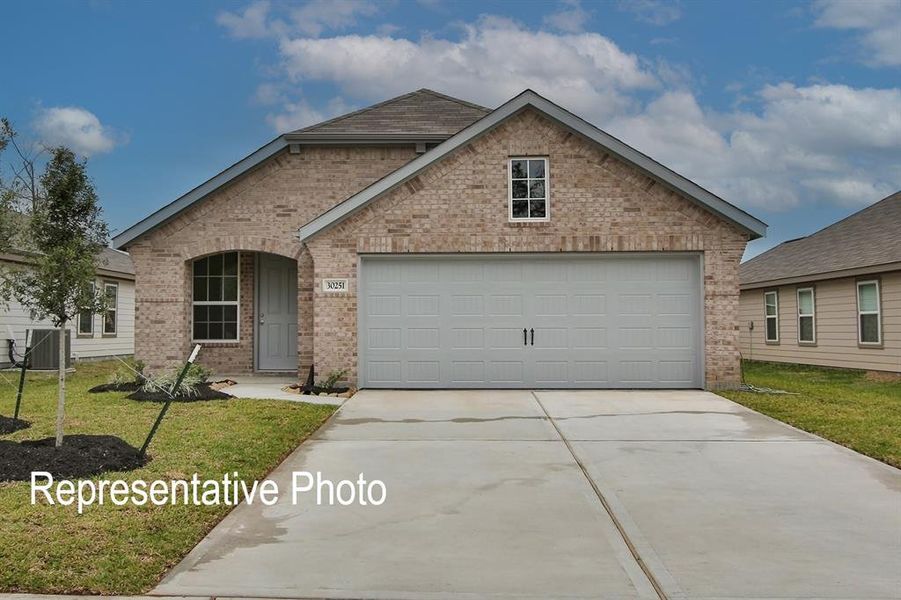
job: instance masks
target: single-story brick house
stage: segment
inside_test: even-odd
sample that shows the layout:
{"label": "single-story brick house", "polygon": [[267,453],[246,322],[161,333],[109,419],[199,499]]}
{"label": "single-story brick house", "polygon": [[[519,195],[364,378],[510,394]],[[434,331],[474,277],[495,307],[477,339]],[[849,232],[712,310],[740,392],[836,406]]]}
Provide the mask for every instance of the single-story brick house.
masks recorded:
{"label": "single-story brick house", "polygon": [[741,265],[740,341],[743,356],[749,359],[894,372],[901,372],[901,216],[901,191],[809,236],[785,242]]}
{"label": "single-story brick house", "polygon": [[315,370],[320,375],[346,368],[348,382],[363,387],[413,388],[512,387],[662,388],[731,386],[739,382],[738,315],[738,266],[748,240],[763,236],[767,225],[528,89],[494,110],[426,90],[420,90],[280,137],[117,236],[115,246],[129,251],[135,263],[137,283],[136,355],[154,368],[183,359],[194,341],[203,343],[202,362],[216,369],[231,372]]}

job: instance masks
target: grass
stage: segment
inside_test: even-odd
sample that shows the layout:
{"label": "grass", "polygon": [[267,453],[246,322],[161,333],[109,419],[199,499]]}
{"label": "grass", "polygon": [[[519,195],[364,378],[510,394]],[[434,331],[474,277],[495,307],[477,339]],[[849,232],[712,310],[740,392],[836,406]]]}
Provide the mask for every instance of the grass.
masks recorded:
{"label": "grass", "polygon": [[[29,482],[0,482],[0,592],[135,594],[150,590],[168,568],[174,565],[229,511],[229,507],[164,506],[91,506],[79,517],[74,506],[31,505]],[[144,480],[190,478],[196,471],[201,479],[220,479],[224,473],[238,472],[245,480],[262,477],[328,418],[336,407],[263,400],[227,400],[173,404],[150,448],[151,462],[136,472],[104,474],[104,479]],[[68,378],[66,433],[114,434],[139,448],[162,405],[127,400],[124,393],[89,394],[86,389],[106,381],[116,365],[108,362],[79,364],[76,372]],[[53,436],[56,395],[56,376],[32,373],[28,378],[21,417],[33,422],[32,428],[2,437],[11,440],[34,439]],[[11,417],[15,399],[14,378],[8,371],[0,376],[0,413]]]}
{"label": "grass", "polygon": [[794,392],[798,395],[782,395],[732,391],[721,391],[721,395],[755,410],[894,466],[901,469],[901,381],[875,381],[868,379],[864,371],[825,368],[803,365],[744,361],[745,381],[753,385]]}

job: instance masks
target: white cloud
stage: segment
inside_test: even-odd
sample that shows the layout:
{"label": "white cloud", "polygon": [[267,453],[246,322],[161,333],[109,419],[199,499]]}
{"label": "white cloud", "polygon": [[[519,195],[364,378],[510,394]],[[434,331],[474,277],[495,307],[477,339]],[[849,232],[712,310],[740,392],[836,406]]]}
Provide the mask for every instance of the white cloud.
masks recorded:
{"label": "white cloud", "polygon": [[239,39],[254,38],[265,38],[272,34],[272,30],[269,20],[270,2],[266,0],[259,0],[252,3],[242,12],[238,14],[225,11],[220,12],[216,18],[216,22],[227,29],[232,36]]}
{"label": "white cloud", "polygon": [[49,146],[66,146],[78,154],[86,156],[108,152],[125,141],[124,137],[103,125],[95,115],[86,109],[78,107],[51,107],[41,109],[34,121],[33,126],[41,142]]}
{"label": "white cloud", "polygon": [[585,23],[589,20],[590,16],[588,12],[582,8],[580,0],[561,0],[562,8],[557,12],[548,15],[544,17],[543,21],[545,25],[557,30],[569,33],[578,33],[583,31]]}
{"label": "white cloud", "polygon": [[860,32],[859,41],[864,52],[861,58],[863,62],[875,66],[901,66],[901,3],[897,0],[817,0],[812,7],[817,15],[815,25],[829,28],[855,30]]}
{"label": "white cloud", "polygon": [[658,87],[659,81],[634,55],[624,52],[610,40],[596,33],[563,34],[530,31],[511,21],[495,17],[487,17],[464,27],[462,37],[456,41],[429,37],[416,41],[399,38],[349,35],[318,39],[305,38],[287,39],[279,43],[284,70],[293,82],[323,81],[335,83],[350,97],[380,99],[423,87],[451,91],[463,97],[490,106],[499,104],[526,88],[531,88],[583,114],[610,115],[626,110],[635,103],[628,91]]}
{"label": "white cloud", "polygon": [[666,25],[681,18],[682,14],[681,7],[678,3],[671,0],[619,0],[617,6],[620,11],[632,13],[637,20],[658,26]]}
{"label": "white cloud", "polygon": [[817,202],[859,206],[874,201],[901,186],[901,90],[857,89],[842,85],[814,85],[802,87],[785,83],[765,87],[756,94],[759,110],[719,114],[703,110],[689,92],[665,92],[638,114],[614,119],[607,125],[610,132],[725,198],[747,206],[787,211],[804,203]]}
{"label": "white cloud", "polygon": [[292,11],[292,20],[296,30],[303,34],[314,36],[319,36],[324,30],[341,30],[355,25],[359,16],[370,16],[378,12],[375,4],[362,0],[312,0],[303,6]]}

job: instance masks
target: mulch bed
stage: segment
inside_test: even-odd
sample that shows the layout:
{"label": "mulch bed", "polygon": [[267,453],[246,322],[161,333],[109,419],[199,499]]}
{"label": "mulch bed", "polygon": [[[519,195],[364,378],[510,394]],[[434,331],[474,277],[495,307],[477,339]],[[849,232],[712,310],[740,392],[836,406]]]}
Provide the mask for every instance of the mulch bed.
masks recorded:
{"label": "mulch bed", "polygon": [[332,395],[339,396],[346,393],[351,389],[348,387],[336,387],[328,388],[316,386],[308,387],[297,384],[292,384],[282,389],[288,392],[303,395]]}
{"label": "mulch bed", "polygon": [[0,441],[0,481],[21,481],[30,480],[32,471],[46,471],[51,473],[55,479],[64,478],[86,477],[109,471],[129,471],[143,466],[149,459],[140,456],[139,451],[117,436],[75,434],[65,436],[62,447],[58,449],[54,446],[55,438],[18,442]]}
{"label": "mulch bed", "polygon": [[0,415],[0,434],[7,434],[27,428],[31,426],[31,422],[23,420]]}
{"label": "mulch bed", "polygon": [[[210,384],[202,384],[196,387],[196,394],[192,396],[181,395],[174,398],[173,401],[180,402],[190,402],[211,400],[228,399],[233,397],[228,394],[212,388]],[[140,401],[161,402],[166,402],[169,398],[169,394],[163,391],[149,392],[143,390],[139,390],[127,396],[127,398]]]}
{"label": "mulch bed", "polygon": [[127,382],[123,383],[108,383],[95,386],[89,389],[88,392],[92,393],[115,392],[135,392],[139,390],[141,386],[141,384],[137,382]]}

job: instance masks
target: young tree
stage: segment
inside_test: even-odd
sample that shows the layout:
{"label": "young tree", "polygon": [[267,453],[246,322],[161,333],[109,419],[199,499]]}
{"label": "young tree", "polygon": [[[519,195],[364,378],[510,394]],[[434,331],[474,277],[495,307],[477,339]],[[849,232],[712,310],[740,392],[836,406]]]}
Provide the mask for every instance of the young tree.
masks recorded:
{"label": "young tree", "polygon": [[5,295],[16,299],[37,318],[48,318],[59,330],[59,381],[56,428],[56,447],[62,446],[65,409],[66,347],[65,333],[67,323],[80,312],[101,312],[104,308],[104,298],[90,286],[95,276],[97,255],[108,242],[108,227],[102,219],[97,196],[86,170],[86,162],[78,160],[72,151],[64,147],[49,149],[49,159],[32,196],[32,205],[27,225],[28,250],[34,255],[27,266],[5,274],[3,284]]}

